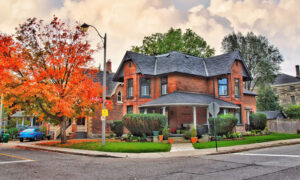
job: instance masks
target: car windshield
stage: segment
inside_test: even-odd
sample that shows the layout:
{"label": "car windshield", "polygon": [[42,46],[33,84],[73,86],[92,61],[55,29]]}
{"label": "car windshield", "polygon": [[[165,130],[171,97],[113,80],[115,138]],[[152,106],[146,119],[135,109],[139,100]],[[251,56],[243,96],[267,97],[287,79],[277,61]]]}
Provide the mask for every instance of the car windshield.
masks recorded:
{"label": "car windshield", "polygon": [[35,129],[24,129],[26,130],[22,131],[23,132],[34,132]]}

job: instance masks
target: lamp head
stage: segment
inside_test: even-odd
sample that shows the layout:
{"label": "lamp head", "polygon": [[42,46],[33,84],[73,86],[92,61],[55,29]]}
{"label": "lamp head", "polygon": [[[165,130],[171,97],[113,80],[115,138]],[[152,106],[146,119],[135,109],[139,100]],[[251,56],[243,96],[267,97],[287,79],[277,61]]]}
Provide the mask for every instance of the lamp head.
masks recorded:
{"label": "lamp head", "polygon": [[89,25],[85,23],[81,25],[81,30],[84,32],[86,32],[88,29],[90,25]]}

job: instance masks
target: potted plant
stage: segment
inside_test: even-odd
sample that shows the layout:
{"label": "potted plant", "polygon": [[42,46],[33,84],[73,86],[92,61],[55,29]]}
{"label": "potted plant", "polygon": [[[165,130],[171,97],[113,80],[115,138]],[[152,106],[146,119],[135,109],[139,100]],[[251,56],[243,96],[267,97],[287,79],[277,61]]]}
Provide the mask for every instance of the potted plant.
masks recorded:
{"label": "potted plant", "polygon": [[159,135],[159,131],[151,131],[153,132],[153,136],[158,136]]}
{"label": "potted plant", "polygon": [[158,136],[159,141],[162,142],[163,142],[164,135],[160,134]]}
{"label": "potted plant", "polygon": [[197,136],[197,132],[195,128],[193,127],[195,126],[191,126],[191,140],[193,144],[196,143],[197,143],[198,137]]}
{"label": "potted plant", "polygon": [[163,130],[162,132],[163,138],[163,139],[167,140],[169,136],[168,126],[166,125]]}
{"label": "potted plant", "polygon": [[176,130],[176,134],[180,134],[180,130]]}
{"label": "potted plant", "polygon": [[174,138],[168,138],[169,143],[172,144],[174,143]]}

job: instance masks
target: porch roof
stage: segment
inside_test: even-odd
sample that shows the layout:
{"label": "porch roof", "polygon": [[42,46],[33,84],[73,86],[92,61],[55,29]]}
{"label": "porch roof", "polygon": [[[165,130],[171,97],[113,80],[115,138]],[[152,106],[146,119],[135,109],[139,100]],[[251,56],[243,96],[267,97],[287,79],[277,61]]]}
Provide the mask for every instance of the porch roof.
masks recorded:
{"label": "porch roof", "polygon": [[18,111],[11,116],[13,118],[31,117],[34,117],[36,115],[30,115],[25,113],[27,112],[24,111]]}
{"label": "porch roof", "polygon": [[222,100],[218,99],[206,94],[202,94],[187,92],[173,92],[173,93],[162,96],[157,99],[154,100],[146,103],[140,106],[141,107],[154,107],[175,106],[202,106],[207,107],[210,103],[214,102],[218,103],[221,108],[234,108],[236,109],[241,108],[235,104]]}

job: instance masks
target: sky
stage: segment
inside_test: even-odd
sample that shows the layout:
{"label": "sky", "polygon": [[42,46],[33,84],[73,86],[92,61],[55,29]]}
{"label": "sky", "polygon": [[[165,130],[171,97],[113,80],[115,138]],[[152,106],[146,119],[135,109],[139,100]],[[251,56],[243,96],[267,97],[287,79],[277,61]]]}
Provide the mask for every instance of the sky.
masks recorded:
{"label": "sky", "polygon": [[[300,5],[300,0],[0,0],[1,7],[0,16],[0,32],[10,34],[15,32],[15,27],[25,22],[28,17],[36,17],[46,21],[50,21],[54,15],[70,24],[74,24],[75,22],[92,24],[99,30],[101,34],[107,33],[108,38],[107,53],[107,58],[112,60],[113,67],[113,71],[116,71],[126,51],[131,49],[132,45],[141,45],[144,36],[148,36],[158,32],[165,33],[172,27],[185,29],[189,28],[205,39],[216,51],[216,55],[223,53],[221,49],[221,42],[223,37],[233,32],[240,32],[244,34],[251,31],[258,35],[262,35],[268,38],[270,43],[277,47],[283,56],[285,61],[281,65],[281,72],[295,76],[295,65],[300,63],[300,13],[299,9]],[[101,41],[94,30],[89,30],[89,40],[94,46]],[[103,51],[99,51],[94,56],[96,66],[103,61]]]}

